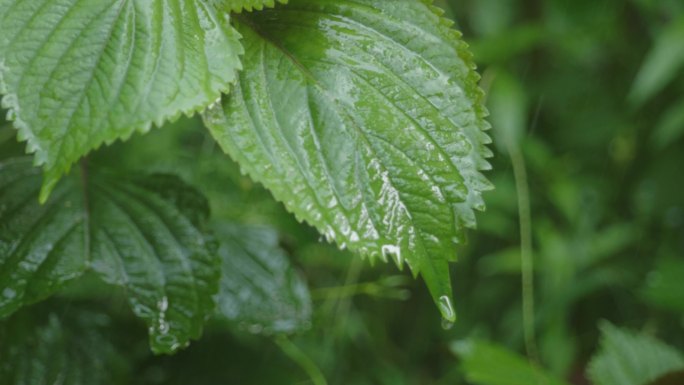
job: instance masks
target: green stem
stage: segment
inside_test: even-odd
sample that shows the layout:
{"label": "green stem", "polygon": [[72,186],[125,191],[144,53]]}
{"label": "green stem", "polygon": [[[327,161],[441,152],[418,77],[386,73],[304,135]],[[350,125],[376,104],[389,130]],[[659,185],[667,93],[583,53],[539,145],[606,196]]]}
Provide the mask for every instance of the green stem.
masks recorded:
{"label": "green stem", "polygon": [[523,327],[526,351],[530,360],[535,363],[539,363],[535,331],[534,273],[534,264],[532,240],[532,233],[530,199],[528,180],[524,157],[518,146],[512,143],[507,144],[509,154],[512,164],[516,185],[518,200],[520,235],[522,290],[522,305]]}

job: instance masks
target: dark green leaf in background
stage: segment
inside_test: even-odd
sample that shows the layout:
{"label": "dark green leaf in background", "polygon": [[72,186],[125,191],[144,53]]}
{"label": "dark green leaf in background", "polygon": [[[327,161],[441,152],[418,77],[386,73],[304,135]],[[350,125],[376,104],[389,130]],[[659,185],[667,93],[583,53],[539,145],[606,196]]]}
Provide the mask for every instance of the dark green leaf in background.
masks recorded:
{"label": "dark green leaf in background", "polygon": [[39,301],[49,296],[66,282],[80,276],[87,267],[88,262],[87,247],[87,212],[84,208],[85,203],[77,180],[70,178],[60,185],[51,199],[44,205],[40,205],[37,198],[41,182],[39,169],[32,167],[30,158],[25,157],[2,160],[0,164],[0,317],[5,317],[19,309],[21,306]]}
{"label": "dark green leaf in background", "polygon": [[72,309],[68,315],[58,315],[55,311],[43,316],[22,312],[0,325],[0,384],[5,385],[105,385],[125,382],[129,371],[124,356],[113,346],[109,318],[103,314]]}
{"label": "dark green leaf in background", "polygon": [[222,276],[217,307],[219,319],[227,320],[252,333],[290,333],[307,329],[311,321],[311,302],[307,286],[290,264],[287,256],[279,246],[277,232],[265,227],[244,227],[223,223],[215,227],[216,235],[221,242],[219,253],[222,260]]}
{"label": "dark green leaf in background", "polygon": [[[217,256],[208,249],[202,230],[192,221],[202,217],[202,196],[171,176],[155,176],[137,179],[83,169],[80,175],[72,175],[59,184],[52,197],[42,206],[37,199],[41,184],[40,170],[32,167],[29,158],[4,160],[0,165],[0,316],[7,316],[22,306],[47,298],[69,280],[79,277],[84,270],[92,269],[106,282],[126,289],[133,312],[144,320],[149,328],[152,349],[158,353],[172,352],[200,336],[204,322],[212,313],[220,275]],[[189,207],[199,208],[188,215]]]}
{"label": "dark green leaf in background", "polygon": [[446,320],[455,320],[448,263],[456,259],[456,245],[465,242],[464,228],[476,226],[473,209],[484,209],[481,192],[492,187],[479,171],[489,168],[485,116],[477,75],[465,45],[447,21],[424,2],[408,0],[390,1],[365,0],[357,1],[296,0],[284,6],[236,18],[236,27],[243,36],[245,70],[223,105],[214,105],[204,116],[206,124],[225,151],[238,161],[247,173],[268,188],[299,218],[313,225],[330,240],[372,259],[392,257],[400,266],[406,262],[416,275],[420,272]]}
{"label": "dark green leaf in background", "polygon": [[159,126],[168,119],[174,119],[182,113],[191,114],[203,109],[227,91],[240,65],[238,57],[242,52],[237,33],[229,24],[228,15],[217,11],[204,0],[0,0],[0,94],[4,94],[2,106],[9,109],[9,116],[18,130],[20,139],[27,141],[28,150],[35,153],[35,164],[44,166],[45,180],[40,199],[44,202],[59,179],[78,159],[104,143],[127,138],[135,131],[148,131],[153,123]]}

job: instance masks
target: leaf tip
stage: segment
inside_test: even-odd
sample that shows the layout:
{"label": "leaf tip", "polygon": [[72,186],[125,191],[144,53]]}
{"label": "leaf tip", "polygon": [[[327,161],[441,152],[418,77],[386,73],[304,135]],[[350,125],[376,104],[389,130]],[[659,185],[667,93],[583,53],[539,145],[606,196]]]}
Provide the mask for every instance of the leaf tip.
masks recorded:
{"label": "leaf tip", "polygon": [[44,179],[40,190],[39,197],[39,201],[41,205],[45,204],[49,198],[56,185],[60,179],[60,175],[54,171],[44,171]]}

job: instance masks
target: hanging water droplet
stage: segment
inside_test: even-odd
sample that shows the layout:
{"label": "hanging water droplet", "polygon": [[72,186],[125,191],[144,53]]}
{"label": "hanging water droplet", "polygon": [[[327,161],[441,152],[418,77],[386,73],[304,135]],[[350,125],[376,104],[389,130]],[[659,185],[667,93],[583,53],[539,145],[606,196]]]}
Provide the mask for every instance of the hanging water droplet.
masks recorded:
{"label": "hanging water droplet", "polygon": [[451,321],[449,321],[443,318],[441,324],[441,328],[442,326],[443,330],[451,330],[453,327],[455,323]]}
{"label": "hanging water droplet", "polygon": [[453,305],[451,299],[446,295],[444,295],[439,298],[438,303],[439,309],[442,315],[444,321],[448,322],[453,324],[456,320],[456,316]]}

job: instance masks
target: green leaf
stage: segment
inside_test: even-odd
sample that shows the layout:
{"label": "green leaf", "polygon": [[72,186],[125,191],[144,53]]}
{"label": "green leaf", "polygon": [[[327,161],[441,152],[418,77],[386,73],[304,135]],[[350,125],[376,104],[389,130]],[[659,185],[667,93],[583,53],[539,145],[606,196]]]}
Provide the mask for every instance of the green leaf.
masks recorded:
{"label": "green leaf", "polygon": [[112,343],[109,326],[110,320],[102,314],[79,311],[71,308],[69,312],[61,312],[60,316],[52,312],[46,317],[40,317],[23,313],[19,313],[8,322],[0,325],[0,382],[4,385],[48,385],[57,384],[80,385],[105,385],[119,383],[127,383],[126,378],[129,371],[124,363],[125,359]]}
{"label": "green leaf", "polygon": [[[31,167],[30,158],[8,160],[0,163],[0,317],[7,316],[22,306],[47,298],[66,282],[78,277],[87,269],[93,269],[105,282],[126,288],[132,310],[148,324],[152,349],[158,353],[171,352],[188,343],[189,338],[199,338],[205,320],[214,310],[214,294],[218,291],[219,269],[217,256],[209,250],[202,232],[196,222],[207,205],[195,191],[171,176],[155,176],[144,178],[119,177],[102,172],[91,173],[83,169],[80,176],[71,176],[58,185],[52,197],[43,206],[36,200],[40,186],[39,170]],[[197,216],[187,214],[193,206]],[[171,198],[168,191],[176,191]]]}
{"label": "green leaf", "polygon": [[594,356],[589,365],[587,373],[594,385],[644,385],[674,371],[684,370],[684,356],[673,348],[647,335],[633,333],[604,322],[601,326],[602,335],[601,350]]}
{"label": "green leaf", "polygon": [[287,4],[289,0],[210,0],[213,2],[219,7],[224,10],[228,12],[235,12],[239,13],[243,11],[247,11],[250,12],[256,10],[262,10],[266,7],[274,7],[277,2],[283,4]]}
{"label": "green leaf", "polygon": [[649,304],[676,312],[684,316],[684,297],[682,293],[683,286],[682,281],[682,277],[684,277],[684,262],[679,258],[662,258],[657,261],[656,269],[648,274],[645,285],[641,290],[641,295]]}
{"label": "green leaf", "polygon": [[684,135],[684,98],[677,101],[664,112],[654,127],[652,137],[652,141],[657,149],[662,149],[675,142]]}
{"label": "green leaf", "polygon": [[502,347],[485,342],[475,341],[460,341],[452,344],[451,349],[462,361],[465,374],[468,381],[480,385],[567,385],[563,380],[554,377],[542,369],[532,364],[528,360],[513,352]]}
{"label": "green leaf", "polygon": [[235,79],[235,72],[240,66],[238,55],[242,53],[237,33],[229,24],[228,15],[217,11],[204,0],[0,0],[0,93],[5,94],[1,106],[10,109],[9,116],[19,130],[19,139],[27,141],[28,150],[35,153],[35,164],[44,166],[45,180],[40,199],[45,201],[58,180],[79,158],[103,144],[127,138],[135,131],[147,132],[153,123],[159,126],[167,119],[174,119],[182,113],[191,114],[202,109],[219,98]]}
{"label": "green leaf", "polygon": [[65,180],[54,193],[52,198],[44,205],[39,204],[37,198],[40,187],[40,170],[32,167],[30,157],[7,159],[0,164],[0,318],[8,316],[25,304],[33,303],[44,299],[60,288],[62,284],[80,276],[87,266],[87,256],[85,250],[87,243],[87,218],[83,197],[79,190],[79,184],[73,179]]}
{"label": "green leaf", "polygon": [[240,163],[248,174],[271,190],[298,218],[312,224],[329,239],[372,259],[392,257],[401,266],[405,260],[416,275],[420,272],[446,320],[454,320],[448,262],[456,259],[455,244],[464,242],[464,227],[475,227],[473,208],[484,209],[481,192],[491,186],[478,170],[489,169],[485,115],[477,76],[465,44],[428,3],[410,0],[387,1],[373,0],[352,1],[296,0],[285,6],[236,17],[236,27],[243,36],[245,68],[230,96],[204,113],[205,122],[224,150]]}
{"label": "green leaf", "polygon": [[218,318],[233,322],[253,333],[271,334],[276,333],[291,333],[307,329],[311,320],[311,302],[307,286],[290,264],[285,252],[278,246],[278,234],[270,228],[237,226],[224,223],[216,227],[216,233],[221,242],[219,254],[222,259],[222,275],[218,303]]}
{"label": "green leaf", "polygon": [[684,52],[681,48],[684,37],[684,17],[674,21],[666,28],[664,28],[658,36],[654,46],[647,56],[633,83],[629,96],[630,101],[636,105],[641,105],[661,90],[680,73],[680,69],[684,66]]}

